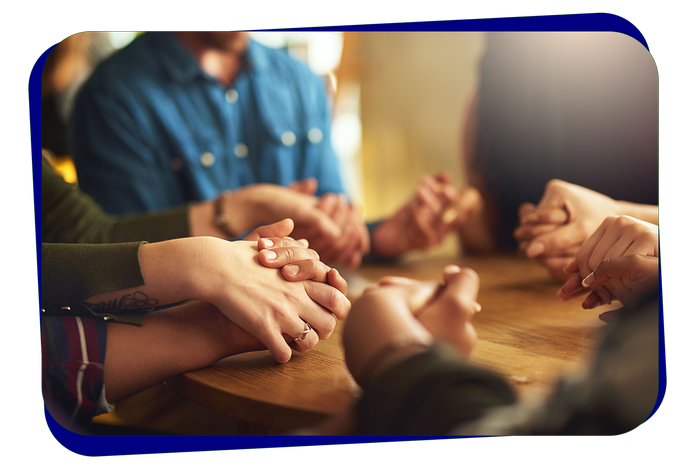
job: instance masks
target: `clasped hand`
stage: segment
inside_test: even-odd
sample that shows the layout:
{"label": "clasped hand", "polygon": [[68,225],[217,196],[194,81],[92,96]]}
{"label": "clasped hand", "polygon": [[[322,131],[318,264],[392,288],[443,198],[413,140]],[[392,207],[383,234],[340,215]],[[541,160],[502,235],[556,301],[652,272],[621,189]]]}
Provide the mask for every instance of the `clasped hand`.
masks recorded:
{"label": "clasped hand", "polygon": [[447,234],[462,225],[468,218],[471,212],[482,199],[475,188],[469,187],[461,191],[451,185],[451,176],[446,172],[442,172],[432,177],[423,177],[414,196],[390,218],[376,228],[372,236],[372,252],[378,256],[393,257],[411,250],[428,248],[442,243]]}
{"label": "clasped hand", "polygon": [[[345,319],[350,309],[350,303],[346,297],[347,284],[337,271],[321,262],[317,253],[308,247],[308,243],[288,237],[295,225],[289,218],[275,224],[257,229],[242,242],[218,242],[214,257],[220,259],[209,266],[214,275],[209,281],[208,301],[217,307],[235,326],[229,330],[229,335],[240,339],[242,329],[269,350],[277,361],[282,363],[291,359],[291,348],[304,352],[314,347],[320,339],[327,339],[335,329],[336,319]],[[304,333],[307,322],[312,328],[302,340],[294,340]]]}
{"label": "clasped hand", "polygon": [[527,256],[534,259],[548,269],[552,276],[560,280],[565,280],[570,276],[562,270],[573,259],[583,242],[588,238],[607,216],[618,214],[617,203],[609,197],[583,187],[555,179],[547,183],[543,196],[537,206],[530,203],[523,203],[518,210],[520,225],[514,232],[514,236],[520,243]]}
{"label": "clasped hand", "polygon": [[461,269],[456,266],[447,266],[443,273],[444,286],[434,282],[424,282],[398,277],[386,277],[376,286],[368,288],[356,302],[344,328],[343,335],[347,366],[360,385],[366,384],[377,371],[382,369],[380,359],[386,357],[384,350],[399,342],[429,345],[436,340],[448,341],[467,358],[476,344],[477,336],[471,321],[481,307],[476,301],[479,287],[479,277],[472,269]]}
{"label": "clasped hand", "polygon": [[587,309],[594,308],[605,303],[610,304],[612,300],[619,300],[627,308],[634,308],[658,288],[658,229],[655,225],[627,216],[610,216],[599,227],[582,245],[574,260],[565,268],[565,272],[573,275],[557,293],[557,297],[563,301],[588,293],[582,305]]}

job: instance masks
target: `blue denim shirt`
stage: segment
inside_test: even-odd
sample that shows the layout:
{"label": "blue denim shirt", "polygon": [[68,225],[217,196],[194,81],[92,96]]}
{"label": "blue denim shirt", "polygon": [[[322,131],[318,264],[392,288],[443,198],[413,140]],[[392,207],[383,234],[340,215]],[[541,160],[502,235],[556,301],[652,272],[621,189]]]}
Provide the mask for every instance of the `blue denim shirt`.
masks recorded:
{"label": "blue denim shirt", "polygon": [[203,71],[173,33],[145,33],[98,66],[77,97],[71,127],[70,143],[81,189],[91,195],[107,212],[115,214],[158,210],[190,202],[212,199],[222,191],[256,183],[288,184],[293,181],[312,176],[319,180],[319,195],[328,192],[343,192],[337,159],[331,147],[329,110],[323,81],[304,64],[290,57],[285,51],[268,48],[251,40],[246,56],[247,63],[230,88],[225,88]]}

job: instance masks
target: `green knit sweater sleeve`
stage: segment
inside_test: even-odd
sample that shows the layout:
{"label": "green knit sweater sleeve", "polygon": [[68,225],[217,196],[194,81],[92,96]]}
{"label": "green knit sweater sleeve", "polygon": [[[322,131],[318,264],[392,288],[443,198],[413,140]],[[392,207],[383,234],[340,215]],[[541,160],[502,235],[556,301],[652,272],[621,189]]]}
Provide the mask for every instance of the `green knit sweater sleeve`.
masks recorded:
{"label": "green knit sweater sleeve", "polygon": [[47,314],[101,316],[121,322],[136,324],[142,324],[146,314],[152,309],[128,310],[123,312],[97,313],[83,304],[86,299],[95,294],[145,285],[139,261],[139,249],[144,242],[114,244],[42,244],[41,297],[41,311]]}
{"label": "green knit sweater sleeve", "polygon": [[75,186],[65,182],[63,178],[55,172],[48,162],[44,158],[42,166],[42,243],[110,243],[140,241],[153,242],[189,236],[188,205],[159,212],[124,216],[107,215],[90,196],[82,192]]}

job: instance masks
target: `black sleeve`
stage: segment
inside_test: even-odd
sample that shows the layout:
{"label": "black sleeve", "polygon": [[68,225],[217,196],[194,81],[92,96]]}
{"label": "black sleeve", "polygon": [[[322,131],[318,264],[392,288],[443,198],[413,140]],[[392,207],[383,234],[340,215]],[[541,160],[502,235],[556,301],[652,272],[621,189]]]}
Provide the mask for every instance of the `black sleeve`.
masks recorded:
{"label": "black sleeve", "polygon": [[391,368],[369,385],[358,404],[357,415],[359,434],[369,435],[424,436],[440,436],[449,434],[450,430],[458,425],[480,417],[487,408],[512,404],[516,401],[514,392],[506,382],[494,373],[466,364],[450,347],[439,343],[427,352],[406,359]]}

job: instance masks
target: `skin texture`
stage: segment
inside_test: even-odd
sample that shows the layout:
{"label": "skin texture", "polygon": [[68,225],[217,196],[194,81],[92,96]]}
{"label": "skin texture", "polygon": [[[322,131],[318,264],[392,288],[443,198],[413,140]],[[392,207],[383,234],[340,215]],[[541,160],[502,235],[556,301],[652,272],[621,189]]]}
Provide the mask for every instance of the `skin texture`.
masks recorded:
{"label": "skin texture", "polygon": [[[476,301],[479,285],[478,275],[471,269],[462,270],[456,266],[447,266],[443,274],[445,285],[434,282],[423,282],[397,277],[388,277],[381,280],[377,286],[369,288],[356,302],[344,328],[344,340],[346,360],[349,369],[359,384],[364,385],[391,365],[417,352],[425,351],[424,346],[430,344],[435,340],[444,340],[449,342],[467,358],[475,346],[477,337],[471,322],[473,316],[482,309]],[[403,344],[395,348],[391,347],[399,342]]]}
{"label": "skin texture", "polygon": [[[303,352],[313,347],[320,338],[327,338],[335,328],[336,318],[345,319],[351,306],[345,295],[347,287],[337,273],[327,273],[320,283],[321,276],[315,275],[315,280],[300,280],[308,273],[297,274],[297,282],[286,281],[277,268],[294,261],[276,262],[274,267],[265,267],[257,258],[262,254],[257,247],[261,234],[260,230],[251,236],[251,241],[231,242],[209,237],[189,238],[142,245],[139,255],[145,286],[94,295],[86,301],[89,306],[97,307],[125,296],[139,297],[139,304],[144,307],[174,303],[184,300],[198,300],[212,304],[224,315],[262,343],[280,363],[288,361],[293,352],[285,337],[297,337],[303,332],[307,322],[313,327],[304,341],[295,341],[291,347]],[[286,247],[291,252],[289,257],[303,266],[302,271],[322,269],[318,263],[318,255],[301,242]],[[293,228],[292,220],[285,220],[275,225],[262,228],[262,235],[290,233]],[[336,284],[342,291],[328,283]]]}
{"label": "skin texture", "polygon": [[658,288],[658,229],[655,225],[627,216],[610,216],[599,227],[582,245],[574,260],[564,270],[573,275],[556,294],[563,301],[588,293],[582,307],[589,309],[618,299],[627,309],[635,307]]}
{"label": "skin texture", "polygon": [[[201,301],[190,301],[183,304],[149,314],[144,325],[139,326],[110,322],[107,326],[108,337],[104,371],[106,398],[112,403],[183,372],[207,366],[227,356],[267,348],[263,341],[232,320],[214,305]],[[319,261],[316,253],[308,249],[308,242],[295,240],[282,236],[291,232],[294,226],[289,218],[278,223],[258,228],[246,239],[260,246],[257,256],[269,271],[275,271],[307,290],[321,303],[338,299],[338,294],[344,298],[347,291],[347,283],[336,270],[328,267]],[[318,340],[318,334],[322,337],[329,335],[335,325],[335,319],[345,319],[349,310],[349,302],[340,299],[341,306],[336,308],[332,304],[333,314],[326,309],[324,318],[328,325],[320,330],[310,332],[303,341],[297,341],[288,335],[282,337],[288,347],[303,352],[313,347]],[[269,251],[277,253],[274,260],[267,260]],[[318,289],[314,288],[312,281],[317,285],[331,285]],[[285,282],[279,276],[270,282]]]}
{"label": "skin texture", "polygon": [[[363,256],[369,252],[370,242],[368,229],[361,217],[357,206],[351,204],[344,195],[331,193],[327,193],[317,200],[316,208],[331,220],[341,233],[326,233],[310,224],[299,225],[291,235],[295,238],[303,238],[308,240],[312,248],[317,251],[325,263],[342,265],[352,269],[359,266]],[[318,184],[315,179],[311,178],[292,183],[289,187],[308,196],[315,195]]]}
{"label": "skin texture", "polygon": [[527,256],[533,259],[548,269],[554,278],[565,281],[571,276],[562,269],[572,261],[583,243],[608,216],[629,215],[654,224],[658,222],[658,210],[656,206],[642,205],[614,200],[606,196],[583,187],[555,179],[548,182],[542,198],[537,206],[525,202],[519,209],[520,226],[514,231],[514,236],[520,243]]}
{"label": "skin texture", "polygon": [[421,180],[414,196],[391,217],[376,228],[372,237],[372,252],[378,256],[391,257],[399,255],[411,250],[421,250],[440,244],[448,233],[456,228],[463,219],[463,210],[458,209],[460,194],[451,184],[451,178],[448,173],[442,172],[432,177],[425,177]]}

